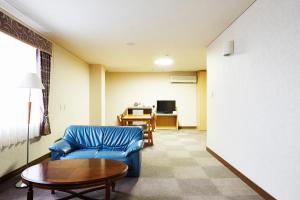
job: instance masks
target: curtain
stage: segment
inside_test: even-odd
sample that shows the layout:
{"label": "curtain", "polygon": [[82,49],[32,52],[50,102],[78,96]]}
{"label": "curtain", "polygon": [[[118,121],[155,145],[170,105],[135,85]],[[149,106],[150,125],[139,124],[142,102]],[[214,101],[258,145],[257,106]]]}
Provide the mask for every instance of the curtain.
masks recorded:
{"label": "curtain", "polygon": [[[31,72],[37,73],[36,64],[36,49],[5,34],[0,31],[0,92],[1,96],[0,101],[0,148],[6,147],[26,140],[27,138],[27,128],[28,106],[29,89],[19,88],[18,85],[26,73]],[[40,119],[42,104],[42,91],[34,89],[31,92],[31,100],[32,104],[30,130],[30,139],[39,136],[39,130],[41,121]]]}
{"label": "curtain", "polygon": [[45,88],[42,92],[43,96],[43,111],[41,123],[40,128],[40,134],[41,136],[50,134],[51,132],[50,123],[48,114],[49,114],[48,110],[49,102],[49,96],[50,82],[51,62],[51,57],[52,56],[47,53],[37,49],[36,53],[37,57],[37,61],[39,69],[42,82]]}
{"label": "curtain", "polygon": [[1,31],[13,37],[30,45],[36,48],[43,50],[43,51],[49,53],[51,56],[52,52],[52,43],[38,34],[33,31],[17,21],[0,11],[0,31]]}

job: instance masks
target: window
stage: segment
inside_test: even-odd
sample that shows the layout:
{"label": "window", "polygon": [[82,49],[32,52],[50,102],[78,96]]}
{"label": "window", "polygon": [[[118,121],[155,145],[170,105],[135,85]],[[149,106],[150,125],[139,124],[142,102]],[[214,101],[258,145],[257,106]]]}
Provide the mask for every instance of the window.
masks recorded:
{"label": "window", "polygon": [[[37,73],[36,54],[36,49],[33,47],[24,43],[1,32],[0,33],[0,93],[1,91],[0,100],[0,148],[1,148],[27,139],[27,127],[28,107],[29,89],[18,88],[18,84],[25,74],[29,72]],[[32,102],[30,128],[30,138],[32,138],[39,135],[39,130],[41,114],[42,96],[42,91],[33,89],[31,99]]]}

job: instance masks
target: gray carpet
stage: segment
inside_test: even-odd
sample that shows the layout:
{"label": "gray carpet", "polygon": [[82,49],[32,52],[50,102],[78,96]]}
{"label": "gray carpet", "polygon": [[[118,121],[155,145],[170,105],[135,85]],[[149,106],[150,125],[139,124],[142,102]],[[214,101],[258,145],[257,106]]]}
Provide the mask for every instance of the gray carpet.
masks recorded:
{"label": "gray carpet", "polygon": [[[116,188],[116,192],[112,193],[112,199],[129,200],[260,200],[261,198],[250,188],[208,153],[205,151],[206,135],[195,130],[185,130],[177,131],[156,131],[154,134],[154,147],[147,147],[143,150],[142,173],[140,178],[126,178],[117,182]],[[15,189],[14,184],[18,177],[16,177],[0,185],[0,200],[19,199],[17,200],[26,199],[27,189]],[[48,200],[64,197],[64,193],[58,192],[53,196],[46,190],[34,189],[34,199],[41,200]],[[104,191],[96,191],[87,195],[87,196],[95,198],[103,199],[104,195]]]}

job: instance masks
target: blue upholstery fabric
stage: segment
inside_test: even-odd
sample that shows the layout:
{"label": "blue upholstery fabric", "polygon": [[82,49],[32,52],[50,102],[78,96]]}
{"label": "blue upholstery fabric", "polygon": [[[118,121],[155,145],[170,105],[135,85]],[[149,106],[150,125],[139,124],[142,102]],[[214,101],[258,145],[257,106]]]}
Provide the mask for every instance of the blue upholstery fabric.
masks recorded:
{"label": "blue upholstery fabric", "polygon": [[126,155],[124,151],[97,151],[97,153],[95,155],[96,158],[104,158],[118,160],[126,161]]}
{"label": "blue upholstery fabric", "polygon": [[72,146],[67,141],[63,140],[59,140],[48,148],[52,151],[56,151],[62,154],[66,154],[74,150],[76,148],[72,148]]}
{"label": "blue upholstery fabric", "polygon": [[141,159],[141,155],[140,151],[143,146],[143,130],[139,127],[111,126],[70,126],[66,130],[63,138],[52,145],[49,148],[51,152],[51,157],[53,160],[79,158],[104,158],[117,160],[125,162],[128,166],[128,176],[140,176]]}
{"label": "blue upholstery fabric", "polygon": [[76,150],[67,154],[64,155],[66,156],[61,156],[60,159],[64,159],[85,158],[94,158],[97,151],[97,149],[79,149],[81,150]]}

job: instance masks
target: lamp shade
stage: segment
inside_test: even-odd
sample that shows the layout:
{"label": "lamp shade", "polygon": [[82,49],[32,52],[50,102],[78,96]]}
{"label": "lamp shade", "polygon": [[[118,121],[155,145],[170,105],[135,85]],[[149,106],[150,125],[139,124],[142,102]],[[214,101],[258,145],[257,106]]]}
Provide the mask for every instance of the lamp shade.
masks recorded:
{"label": "lamp shade", "polygon": [[40,89],[45,89],[40,79],[37,75],[36,73],[27,73],[24,77],[24,79],[19,83],[19,87],[21,88]]}

